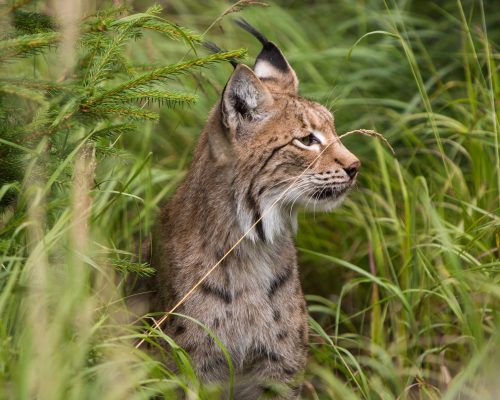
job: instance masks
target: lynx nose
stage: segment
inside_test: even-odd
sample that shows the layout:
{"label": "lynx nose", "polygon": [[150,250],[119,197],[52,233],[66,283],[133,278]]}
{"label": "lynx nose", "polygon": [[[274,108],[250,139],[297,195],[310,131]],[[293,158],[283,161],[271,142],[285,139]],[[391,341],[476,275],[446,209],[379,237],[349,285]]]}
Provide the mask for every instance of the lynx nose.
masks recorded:
{"label": "lynx nose", "polygon": [[359,160],[358,160],[354,162],[347,167],[344,168],[345,171],[352,180],[356,175],[361,165]]}

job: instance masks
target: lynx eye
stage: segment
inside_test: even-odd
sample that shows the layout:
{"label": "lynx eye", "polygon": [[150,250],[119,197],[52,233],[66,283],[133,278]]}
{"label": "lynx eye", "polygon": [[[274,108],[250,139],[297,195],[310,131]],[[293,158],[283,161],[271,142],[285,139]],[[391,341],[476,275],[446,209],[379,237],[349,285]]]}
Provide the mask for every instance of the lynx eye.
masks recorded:
{"label": "lynx eye", "polygon": [[312,132],[308,135],[297,139],[294,139],[294,145],[295,143],[298,147],[305,148],[309,147],[315,144],[321,144],[321,142]]}

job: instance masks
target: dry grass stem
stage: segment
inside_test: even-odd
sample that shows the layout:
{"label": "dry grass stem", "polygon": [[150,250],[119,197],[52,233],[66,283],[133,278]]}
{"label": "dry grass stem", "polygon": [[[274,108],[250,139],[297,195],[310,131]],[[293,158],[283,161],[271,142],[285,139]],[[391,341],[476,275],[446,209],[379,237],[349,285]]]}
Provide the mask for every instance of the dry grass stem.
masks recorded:
{"label": "dry grass stem", "polygon": [[339,136],[339,139],[341,139],[352,134],[360,134],[364,136],[368,136],[375,137],[385,143],[390,149],[394,156],[395,152],[393,148],[384,136],[376,131],[364,129],[357,129],[355,130],[349,131]]}

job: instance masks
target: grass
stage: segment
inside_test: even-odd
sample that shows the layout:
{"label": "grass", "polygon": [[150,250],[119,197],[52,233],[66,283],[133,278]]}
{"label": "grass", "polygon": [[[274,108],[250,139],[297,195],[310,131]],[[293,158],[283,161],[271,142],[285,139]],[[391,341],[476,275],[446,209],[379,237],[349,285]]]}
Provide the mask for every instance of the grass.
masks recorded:
{"label": "grass", "polygon": [[[343,141],[363,162],[358,187],[341,208],[330,214],[301,214],[297,241],[303,285],[307,296],[311,327],[310,355],[302,397],[310,399],[497,399],[500,388],[497,381],[500,307],[500,173],[498,124],[500,12],[493,1],[405,1],[387,0],[298,2],[282,0],[268,8],[250,7],[241,13],[282,47],[301,80],[301,93],[333,109],[339,134],[360,128],[380,131],[395,149],[395,155],[375,138],[351,135]],[[181,373],[175,374],[147,352],[133,347],[142,333],[127,320],[123,302],[124,271],[144,270],[133,262],[137,242],[148,236],[159,205],[173,193],[189,164],[189,159],[210,107],[215,103],[230,73],[231,65],[219,65],[171,82],[173,87],[197,92],[198,102],[188,108],[158,108],[160,122],[145,122],[138,131],[121,135],[107,143],[116,153],[99,157],[75,151],[47,165],[44,140],[29,152],[17,210],[4,209],[0,222],[0,398],[19,399],[112,399],[175,398],[182,390],[191,398],[218,398],[218,387],[200,387],[186,353],[157,330],[149,341],[161,336],[172,345]],[[167,17],[202,33],[230,6],[221,0],[175,0],[168,2]],[[124,50],[125,57],[150,63],[183,60],[191,49],[181,42],[161,41],[152,33]],[[228,14],[205,34],[222,48],[248,47],[250,57],[257,55],[259,44],[232,24]],[[50,77],[54,58],[38,54],[9,66],[11,73],[22,71],[28,77]],[[62,166],[71,166],[73,173],[64,175]]]}

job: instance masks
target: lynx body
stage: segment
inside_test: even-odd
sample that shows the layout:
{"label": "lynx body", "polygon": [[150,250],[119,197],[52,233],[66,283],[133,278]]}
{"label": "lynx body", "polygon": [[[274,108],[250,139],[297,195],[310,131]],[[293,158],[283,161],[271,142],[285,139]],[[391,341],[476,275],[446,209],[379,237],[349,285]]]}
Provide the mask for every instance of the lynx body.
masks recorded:
{"label": "lynx body", "polygon": [[[264,44],[253,69],[241,64],[236,66],[217,105],[212,109],[198,143],[191,166],[185,179],[161,213],[154,236],[152,265],[157,269],[153,311],[166,311],[192,288],[213,265],[248,231],[244,239],[176,311],[198,320],[214,332],[230,353],[235,369],[235,399],[255,399],[264,393],[270,393],[272,385],[279,382],[284,390],[277,397],[296,398],[300,391],[299,379],[306,363],[308,340],[307,310],[300,284],[293,235],[296,228],[296,209],[302,207],[327,211],[338,205],[354,182],[359,165],[357,158],[338,141],[331,113],[321,105],[297,95],[298,81],[296,75],[278,48],[247,26]],[[164,327],[165,332],[190,353],[201,379],[210,382],[227,382],[229,369],[222,352],[211,337],[199,326],[181,317],[171,317]],[[275,205],[269,208],[298,176],[301,176]]]}

